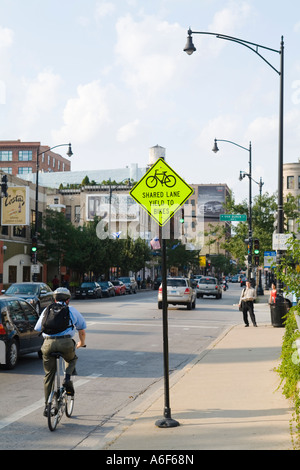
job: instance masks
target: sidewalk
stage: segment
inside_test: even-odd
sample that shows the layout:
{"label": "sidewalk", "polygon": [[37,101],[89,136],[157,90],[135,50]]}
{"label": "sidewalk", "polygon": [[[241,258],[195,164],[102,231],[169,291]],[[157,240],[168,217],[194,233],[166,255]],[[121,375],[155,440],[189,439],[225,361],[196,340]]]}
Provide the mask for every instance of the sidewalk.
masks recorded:
{"label": "sidewalk", "polygon": [[[274,369],[279,363],[284,328],[275,328],[268,324],[258,324],[258,328],[250,327],[246,328],[242,325],[231,327],[195,360],[180,371],[170,376],[170,402],[172,418],[178,421],[180,425],[174,428],[158,428],[155,424],[156,420],[163,418],[164,400],[164,391],[163,387],[131,412],[122,426],[117,428],[106,436],[106,445],[99,448],[113,451],[118,450],[292,450],[289,423],[292,413],[289,403],[277,389],[280,380]],[[269,308],[268,304],[261,304],[260,309]]]}

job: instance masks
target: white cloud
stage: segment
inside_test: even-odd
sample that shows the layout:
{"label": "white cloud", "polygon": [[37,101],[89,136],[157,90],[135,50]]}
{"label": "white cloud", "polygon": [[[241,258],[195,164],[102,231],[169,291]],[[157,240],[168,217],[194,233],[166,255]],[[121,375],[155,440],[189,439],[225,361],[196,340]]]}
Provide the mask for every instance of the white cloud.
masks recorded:
{"label": "white cloud", "polygon": [[4,28],[0,26],[0,49],[6,48],[12,45],[13,44],[14,34],[13,30],[12,30],[8,28]]}
{"label": "white cloud", "polygon": [[107,102],[107,96],[108,90],[102,87],[99,81],[95,81],[85,85],[79,85],[77,89],[77,96],[68,100],[63,114],[64,126],[59,130],[53,132],[56,142],[65,139],[73,139],[71,141],[83,143],[87,142],[92,138],[96,136],[101,126],[106,123],[110,122],[109,113]]}
{"label": "white cloud", "polygon": [[96,14],[96,19],[99,20],[105,17],[114,13],[116,9],[115,5],[111,2],[103,1],[99,2],[98,2],[96,6],[96,11],[95,16]]}
{"label": "white cloud", "polygon": [[22,97],[19,97],[18,108],[18,116],[20,124],[22,127],[22,131],[29,129],[38,122],[40,118],[55,107],[58,103],[58,93],[62,82],[61,78],[58,74],[54,74],[51,70],[45,70],[47,71],[40,72],[36,78],[32,80],[23,79],[22,90],[23,88],[23,93]]}
{"label": "white cloud", "polygon": [[117,141],[121,142],[125,142],[132,138],[136,136],[137,129],[139,125],[140,121],[137,119],[125,125],[120,128],[117,133]]}
{"label": "white cloud", "polygon": [[115,49],[118,59],[118,63],[123,69],[123,78],[128,86],[133,90],[137,97],[137,102],[139,107],[145,107],[154,95],[172,85],[172,80],[176,79],[176,73],[179,73],[178,60],[178,56],[181,52],[182,31],[178,24],[170,24],[165,21],[161,21],[153,16],[144,17],[141,22],[137,22],[128,14],[118,20],[116,27],[118,36],[117,44]]}
{"label": "white cloud", "polygon": [[209,27],[210,31],[218,33],[222,32],[230,35],[233,31],[242,26],[242,24],[248,17],[251,12],[251,6],[246,2],[241,2],[231,1],[228,6],[217,12],[214,16],[213,21]]}

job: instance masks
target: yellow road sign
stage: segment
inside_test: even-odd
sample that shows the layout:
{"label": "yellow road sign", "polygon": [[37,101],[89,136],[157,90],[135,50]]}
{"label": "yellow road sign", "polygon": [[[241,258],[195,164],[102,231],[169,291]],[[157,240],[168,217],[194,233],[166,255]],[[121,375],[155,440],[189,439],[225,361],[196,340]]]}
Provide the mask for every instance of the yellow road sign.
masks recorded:
{"label": "yellow road sign", "polygon": [[175,213],[194,192],[194,191],[161,157],[148,171],[134,187],[130,192],[131,197],[136,200],[160,226],[164,226]]}

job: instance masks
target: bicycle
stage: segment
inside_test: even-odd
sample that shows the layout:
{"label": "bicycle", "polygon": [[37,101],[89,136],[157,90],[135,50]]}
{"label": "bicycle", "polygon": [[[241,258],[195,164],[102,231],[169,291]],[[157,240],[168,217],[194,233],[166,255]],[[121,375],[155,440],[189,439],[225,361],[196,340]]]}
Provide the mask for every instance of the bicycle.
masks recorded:
{"label": "bicycle", "polygon": [[[147,177],[146,181],[146,185],[151,189],[155,188],[159,181],[162,185],[166,184],[165,185],[170,188],[176,185],[176,178],[172,175],[168,175],[167,176],[166,171],[159,173],[159,170],[155,170],[155,174]],[[161,178],[158,177],[161,176]]]}
{"label": "bicycle", "polygon": [[56,358],[56,371],[55,378],[53,382],[52,391],[50,394],[47,405],[47,414],[48,426],[50,431],[54,431],[64,414],[64,412],[69,419],[71,417],[74,407],[74,395],[68,395],[65,388],[61,382],[62,377],[64,372],[64,362],[62,358],[62,353],[56,352],[51,354],[51,356]]}

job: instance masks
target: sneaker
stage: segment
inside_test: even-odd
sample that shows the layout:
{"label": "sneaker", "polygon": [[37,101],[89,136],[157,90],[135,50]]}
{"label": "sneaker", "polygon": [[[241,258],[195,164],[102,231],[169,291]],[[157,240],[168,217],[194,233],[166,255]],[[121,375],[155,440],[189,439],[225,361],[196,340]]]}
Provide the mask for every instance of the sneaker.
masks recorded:
{"label": "sneaker", "polygon": [[74,396],[75,392],[74,389],[73,384],[74,383],[70,380],[63,382],[63,386],[65,387],[67,395],[69,395]]}

